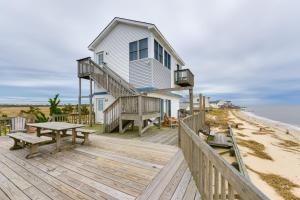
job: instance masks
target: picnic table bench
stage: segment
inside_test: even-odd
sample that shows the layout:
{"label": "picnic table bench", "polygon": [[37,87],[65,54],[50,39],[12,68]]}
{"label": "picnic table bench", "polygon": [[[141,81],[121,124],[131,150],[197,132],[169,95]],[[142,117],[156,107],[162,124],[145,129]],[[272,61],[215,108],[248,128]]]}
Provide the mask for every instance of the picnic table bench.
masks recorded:
{"label": "picnic table bench", "polygon": [[[88,144],[90,143],[89,138],[89,134],[95,133],[97,131],[89,129],[77,128],[76,131],[76,138],[80,138],[83,139],[82,145],[83,144]],[[80,133],[82,134],[82,136],[77,134]]]}
{"label": "picnic table bench", "polygon": [[10,148],[10,150],[14,150],[23,148],[28,145],[30,152],[26,157],[27,159],[30,158],[31,158],[39,154],[38,147],[49,142],[52,142],[52,139],[48,137],[42,136],[43,137],[39,137],[32,135],[20,132],[15,133],[9,134],[7,135],[14,140],[14,144],[13,147]]}

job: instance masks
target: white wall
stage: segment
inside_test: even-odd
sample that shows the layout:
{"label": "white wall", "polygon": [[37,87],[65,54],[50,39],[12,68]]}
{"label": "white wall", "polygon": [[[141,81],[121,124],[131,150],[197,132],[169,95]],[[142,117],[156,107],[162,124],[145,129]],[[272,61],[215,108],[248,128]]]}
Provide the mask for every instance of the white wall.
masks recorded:
{"label": "white wall", "polygon": [[[177,97],[175,97],[163,94],[153,93],[149,93],[148,96],[155,97],[163,99],[171,100],[171,116],[173,117],[177,117],[177,112],[179,109],[179,98]],[[166,108],[164,108],[164,111],[166,111]],[[164,105],[165,107],[165,104]]]}
{"label": "white wall", "polygon": [[106,62],[111,69],[117,73],[123,78],[129,82],[129,43],[133,41],[139,40],[145,38],[147,38],[151,35],[147,28],[138,27],[124,24],[120,23],[115,27],[113,29],[100,43],[96,46],[94,54],[94,59],[96,62],[96,53],[99,52],[104,51],[104,62]]}

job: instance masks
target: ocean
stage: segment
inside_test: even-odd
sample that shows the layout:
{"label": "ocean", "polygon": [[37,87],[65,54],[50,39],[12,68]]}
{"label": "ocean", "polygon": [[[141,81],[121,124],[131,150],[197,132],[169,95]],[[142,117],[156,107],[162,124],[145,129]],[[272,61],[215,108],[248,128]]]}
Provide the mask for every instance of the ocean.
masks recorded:
{"label": "ocean", "polygon": [[255,115],[277,121],[300,127],[300,105],[257,105],[253,106],[248,106],[245,110],[252,113]]}

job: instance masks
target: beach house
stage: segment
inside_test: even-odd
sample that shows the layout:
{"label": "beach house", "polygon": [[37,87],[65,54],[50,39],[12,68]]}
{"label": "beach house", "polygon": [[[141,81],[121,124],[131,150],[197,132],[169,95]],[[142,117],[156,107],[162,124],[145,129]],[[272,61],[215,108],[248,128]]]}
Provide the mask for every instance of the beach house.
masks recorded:
{"label": "beach house", "polygon": [[[181,96],[171,92],[157,93],[150,91],[157,89],[180,87],[175,84],[174,70],[181,70],[185,64],[170,44],[154,24],[121,18],[114,18],[92,42],[87,48],[93,52],[93,59],[99,66],[107,68],[139,92],[147,91],[147,95],[160,98],[160,115],[161,119],[165,113],[176,118],[179,107],[179,100]],[[106,89],[96,81],[94,81],[94,90],[93,95],[94,109],[97,122],[103,123],[103,110],[113,103],[116,98],[112,95],[108,93]]]}

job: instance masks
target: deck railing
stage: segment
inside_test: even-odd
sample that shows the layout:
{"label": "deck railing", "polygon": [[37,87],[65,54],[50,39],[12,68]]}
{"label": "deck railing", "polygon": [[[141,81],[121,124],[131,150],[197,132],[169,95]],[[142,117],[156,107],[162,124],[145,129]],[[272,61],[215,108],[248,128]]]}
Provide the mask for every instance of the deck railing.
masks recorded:
{"label": "deck railing", "polygon": [[158,98],[139,95],[135,95],[137,96],[123,96],[118,98],[108,107],[103,111],[104,115],[104,119],[105,129],[106,132],[109,132],[115,128],[119,123],[119,118],[121,114],[132,114],[136,115],[143,114],[159,113],[160,111],[160,99]]}
{"label": "deck railing", "polygon": [[178,70],[174,71],[174,82],[176,85],[185,86],[193,86],[194,84],[194,76],[192,72],[188,69],[180,69],[182,70]]}
{"label": "deck railing", "polygon": [[180,120],[179,129],[179,145],[182,150],[197,187],[201,195],[201,199],[207,200],[216,199],[230,199],[228,200],[239,199],[264,200],[269,199],[248,180],[219,155],[200,137],[195,133],[198,129],[197,125],[201,116],[201,112],[193,116],[189,116]]}
{"label": "deck railing", "polygon": [[[79,119],[79,114],[73,113],[71,114],[53,114],[51,117],[51,121],[58,122],[66,122],[71,123],[78,124],[80,120]],[[89,114],[81,114],[81,124],[89,124]],[[92,117],[92,123],[95,124],[95,115],[93,112]]]}

